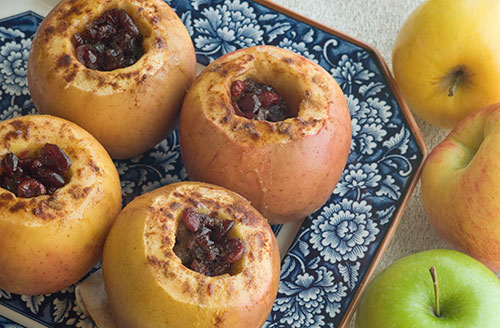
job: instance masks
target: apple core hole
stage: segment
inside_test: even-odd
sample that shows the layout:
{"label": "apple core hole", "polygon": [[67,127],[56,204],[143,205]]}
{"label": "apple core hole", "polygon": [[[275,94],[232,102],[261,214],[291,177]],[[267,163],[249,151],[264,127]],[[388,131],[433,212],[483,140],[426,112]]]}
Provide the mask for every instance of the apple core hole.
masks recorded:
{"label": "apple core hole", "polygon": [[261,83],[270,86],[277,91],[277,92],[287,104],[290,111],[290,117],[297,117],[299,112],[299,107],[304,98],[303,96],[305,92],[297,85],[285,79],[283,80],[274,80],[266,75],[261,77],[251,76],[249,77],[253,79],[258,83]]}
{"label": "apple core hole", "polygon": [[29,149],[7,153],[0,161],[0,187],[14,193],[17,197],[24,198],[29,198],[46,195],[52,195],[55,191],[64,186],[69,182],[72,176],[71,169],[71,161],[69,157],[61,148],[54,144],[47,143],[40,149],[33,150]]}
{"label": "apple core hole", "polygon": [[126,10],[117,8],[111,8],[95,19],[87,23],[84,28],[72,35],[72,41],[76,58],[89,69],[101,71],[109,71],[130,66],[137,62],[144,53],[144,48],[143,44],[144,36],[141,30],[145,30],[143,24],[138,25],[132,17]]}
{"label": "apple core hole", "polygon": [[296,116],[297,110],[289,104],[279,91],[269,83],[264,83],[252,78],[248,77],[244,79],[238,79],[231,82],[230,89],[230,97],[235,114],[253,120],[262,120],[272,122],[279,122]]}
{"label": "apple core hole", "polygon": [[186,208],[181,215],[177,228],[174,248],[174,252],[180,259],[183,265],[189,269],[208,276],[217,276],[225,274],[236,275],[242,271],[242,260],[245,250],[245,246],[234,226],[235,226],[235,221],[230,220],[219,217],[216,213],[206,214],[197,212],[192,208]]}

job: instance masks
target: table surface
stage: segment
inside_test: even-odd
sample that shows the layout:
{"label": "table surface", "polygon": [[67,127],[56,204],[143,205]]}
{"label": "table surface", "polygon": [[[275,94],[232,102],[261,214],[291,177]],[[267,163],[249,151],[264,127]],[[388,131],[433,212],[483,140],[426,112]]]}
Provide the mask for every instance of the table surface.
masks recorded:
{"label": "table surface", "polygon": [[[354,0],[347,1],[343,0],[315,0],[311,1],[295,0],[272,0],[275,2],[302,15],[354,37],[376,48],[381,54],[388,65],[392,68],[392,49],[398,33],[405,20],[418,5],[424,2],[424,0]],[[420,183],[418,183],[391,242],[380,262],[376,272],[378,272],[389,265],[397,259],[421,251],[439,248],[451,248],[433,230],[422,206],[420,191]],[[416,117],[417,124],[420,129],[430,152],[450,131],[436,128]],[[354,327],[354,318],[349,327]]]}

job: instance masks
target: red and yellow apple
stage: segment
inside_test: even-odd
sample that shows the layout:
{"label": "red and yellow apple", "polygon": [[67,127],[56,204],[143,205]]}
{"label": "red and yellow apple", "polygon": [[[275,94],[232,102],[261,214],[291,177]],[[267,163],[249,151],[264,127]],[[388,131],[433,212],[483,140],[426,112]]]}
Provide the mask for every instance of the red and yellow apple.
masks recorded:
{"label": "red and yellow apple", "polygon": [[[322,206],[332,193],[340,177],[348,157],[351,140],[351,126],[349,110],[342,90],[329,73],[320,66],[293,52],[272,46],[259,46],[237,50],[222,57],[211,63],[198,77],[190,88],[184,100],[179,123],[181,152],[189,178],[195,181],[202,181],[225,187],[243,196],[272,224],[296,221],[302,219]],[[247,78],[272,86],[290,107],[293,117],[275,122],[247,118],[236,114],[230,91],[233,81]]]}
{"label": "red and yellow apple", "polygon": [[400,31],[393,49],[393,69],[396,80],[409,106],[415,114],[431,124],[446,128],[451,128],[466,115],[474,110],[500,101],[500,93],[497,88],[500,83],[500,21],[500,2],[487,0],[429,0],[420,5],[409,17]]}
{"label": "red and yellow apple", "polygon": [[431,152],[424,166],[421,181],[421,189],[423,205],[431,222],[439,234],[452,245],[479,260],[496,272],[500,272],[500,104],[495,104],[474,112],[463,119],[439,145]]}
{"label": "red and yellow apple", "polygon": [[56,144],[67,154],[71,161],[67,183],[53,193],[29,198],[20,197],[7,189],[0,187],[0,287],[12,293],[34,295],[44,294],[57,291],[78,281],[97,263],[101,256],[106,236],[121,208],[121,190],[118,172],[111,159],[101,144],[85,130],[70,122],[60,118],[44,115],[29,115],[0,122],[0,160],[10,153],[24,154],[25,158],[33,158],[46,143]]}

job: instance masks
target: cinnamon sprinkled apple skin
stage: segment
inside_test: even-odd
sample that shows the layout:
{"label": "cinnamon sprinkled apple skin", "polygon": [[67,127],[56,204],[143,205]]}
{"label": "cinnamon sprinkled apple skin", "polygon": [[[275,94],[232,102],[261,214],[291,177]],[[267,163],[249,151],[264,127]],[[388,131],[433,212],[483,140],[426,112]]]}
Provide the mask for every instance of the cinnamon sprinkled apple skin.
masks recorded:
{"label": "cinnamon sprinkled apple skin", "polygon": [[[103,275],[113,314],[120,326],[131,327],[138,323],[149,327],[161,322],[168,326],[239,328],[261,328],[269,314],[279,286],[280,262],[276,239],[267,221],[242,197],[224,188],[199,182],[182,182],[164,186],[136,198],[125,207],[110,231],[103,256]],[[202,228],[195,220],[187,219],[183,213],[195,213],[215,218],[221,222],[231,222],[233,226],[228,233],[228,240],[242,240],[244,248],[240,259],[232,263],[228,272],[220,275],[212,276],[194,271],[183,264],[183,254],[176,253],[174,248],[179,241],[179,229],[183,229],[183,219],[190,220],[186,228],[195,231]],[[141,306],[137,306],[137,302],[132,296],[138,292],[149,295],[147,300],[141,300]]]}

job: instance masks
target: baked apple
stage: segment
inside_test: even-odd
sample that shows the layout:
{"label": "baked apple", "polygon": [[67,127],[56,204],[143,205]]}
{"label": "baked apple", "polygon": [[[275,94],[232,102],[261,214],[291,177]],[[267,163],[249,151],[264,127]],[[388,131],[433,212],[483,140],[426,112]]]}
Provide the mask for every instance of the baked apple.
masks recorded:
{"label": "baked apple", "polygon": [[124,208],[113,225],[106,241],[102,262],[105,287],[113,316],[119,327],[200,327],[261,328],[269,314],[277,292],[280,270],[278,245],[273,233],[265,219],[242,197],[221,187],[197,182],[183,182],[165,186],[136,198]]}
{"label": "baked apple", "polygon": [[221,185],[242,195],[273,224],[299,220],[316,210],[328,199],[340,177],[349,153],[351,138],[350,115],[344,95],[333,77],[321,67],[299,55],[283,49],[269,46],[257,46],[236,51],[219,58],[206,67],[190,88],[183,104],[180,120],[180,143],[183,160],[190,179]]}
{"label": "baked apple", "polygon": [[128,158],[142,153],[166,137],[173,130],[186,90],[196,74],[196,62],[193,45],[188,33],[182,22],[171,8],[161,0],[142,1],[138,0],[62,0],[44,19],[35,36],[28,61],[28,85],[35,107],[42,113],[55,115],[69,120],[86,129],[102,143],[112,157],[117,159]]}
{"label": "baked apple", "polygon": [[57,291],[74,283],[84,276],[100,260],[105,239],[113,221],[121,209],[121,191],[118,173],[111,159],[103,147],[89,133],[72,123],[60,118],[42,115],[30,115],[0,122],[0,288],[18,294],[38,295]]}

